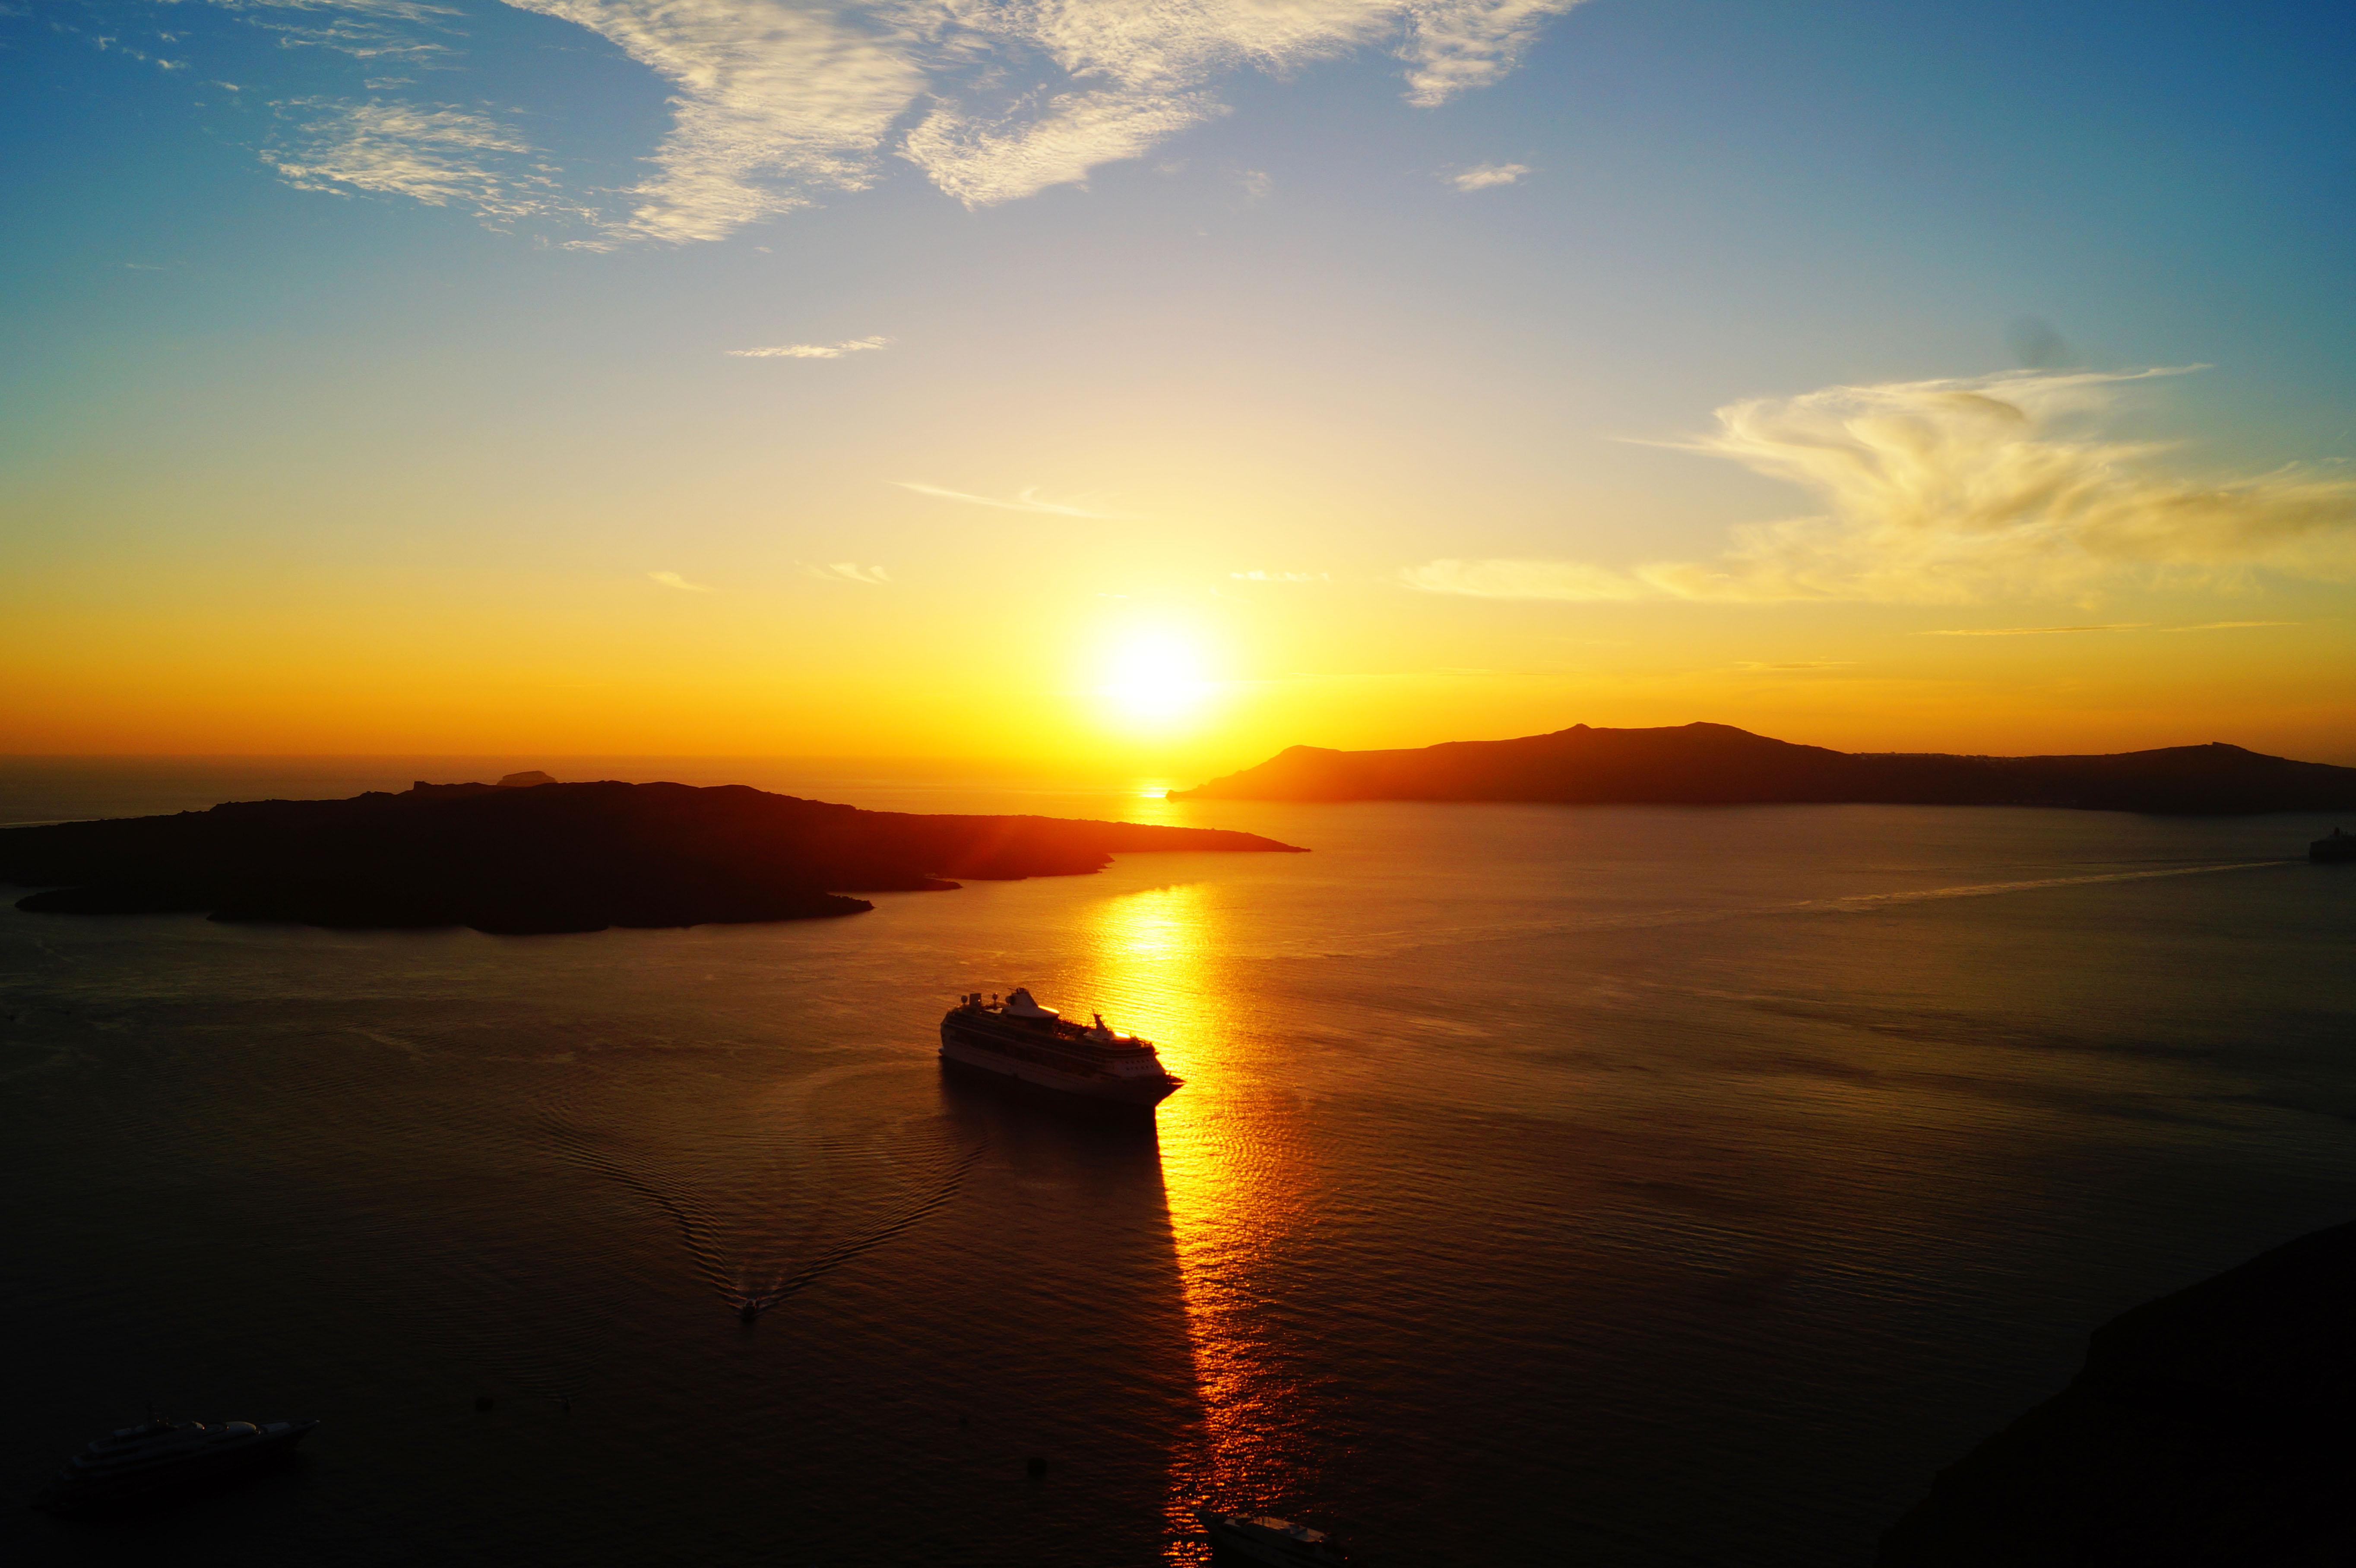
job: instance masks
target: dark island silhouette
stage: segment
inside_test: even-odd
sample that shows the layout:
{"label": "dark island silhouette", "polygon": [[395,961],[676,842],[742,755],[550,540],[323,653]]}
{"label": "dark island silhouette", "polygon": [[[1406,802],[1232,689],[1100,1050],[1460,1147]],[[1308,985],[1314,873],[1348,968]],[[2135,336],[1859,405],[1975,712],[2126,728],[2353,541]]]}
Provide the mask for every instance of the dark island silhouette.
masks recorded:
{"label": "dark island silhouette", "polygon": [[1247,832],[1053,818],[873,812],[734,785],[703,788],[668,783],[532,783],[538,775],[513,775],[502,784],[426,784],[337,800],[241,802],[170,816],[22,827],[0,831],[0,881],[45,889],[17,901],[21,911],[69,913],[206,912],[221,921],[270,921],[348,928],[469,926],[484,932],[516,934],[801,919],[856,913],[873,907],[853,892],[952,890],[958,881],[1095,873],[1121,852],[1186,850],[1299,852],[1294,847]]}
{"label": "dark island silhouette", "polygon": [[2210,1568],[2213,1566],[2356,1563],[2356,1509],[2350,1505],[2356,1442],[2347,1413],[2356,1401],[2356,1339],[2348,1333],[2349,1303],[2356,1298],[2356,1223],[2308,1234],[2174,1295],[2137,1307],[2093,1332],[2083,1371],[2071,1384],[1939,1475],[1928,1494],[1882,1540],[1879,1568]]}
{"label": "dark island silhouette", "polygon": [[2356,807],[2356,769],[2287,760],[2220,743],[2102,755],[1997,757],[1924,753],[1852,753],[1777,741],[1719,723],[1648,729],[1596,729],[1583,724],[1553,733],[1502,741],[1451,742],[1417,750],[1348,752],[1298,745],[1257,766],[1171,796],[1205,800],[1521,802],[1576,804],[1890,804],[2051,806],[2155,813],[2217,815]]}

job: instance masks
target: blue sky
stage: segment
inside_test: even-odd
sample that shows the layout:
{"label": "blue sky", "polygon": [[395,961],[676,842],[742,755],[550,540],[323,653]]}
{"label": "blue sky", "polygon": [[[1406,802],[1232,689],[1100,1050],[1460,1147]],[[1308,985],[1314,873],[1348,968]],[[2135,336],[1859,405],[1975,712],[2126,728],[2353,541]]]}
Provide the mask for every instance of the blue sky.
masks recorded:
{"label": "blue sky", "polygon": [[[1283,635],[1197,627],[1222,677],[1267,683],[1309,669],[1388,676],[1533,665],[1531,641],[1594,630],[1662,654],[1655,700],[1572,662],[1482,714],[1753,704],[1757,683],[1712,689],[1669,667],[1697,641],[1800,670],[1825,640],[2067,623],[2279,623],[2315,637],[2262,661],[2278,687],[2341,644],[2356,438],[2356,16],[2343,6],[1773,6],[1665,2],[795,6],[750,1],[52,0],[0,13],[9,227],[0,244],[5,547],[19,592],[111,625],[199,579],[248,622],[348,601],[357,623],[565,624],[623,613],[605,594],[735,596],[824,637],[866,616],[937,622],[960,584],[1187,607],[1259,571],[1335,587],[1323,608],[1288,600]],[[1839,421],[1933,421],[1947,465],[1847,485],[1794,464],[1832,409]],[[2010,460],[2064,467],[2104,498],[1992,548],[1966,491]],[[2036,420],[2031,443],[1945,424],[1966,382]],[[1919,484],[1949,496],[1903,539],[1865,511]],[[2174,654],[2152,665],[2120,734],[2161,729]],[[703,633],[647,624],[635,647],[710,656]],[[2347,715],[2284,720],[2310,750]],[[1826,528],[1743,542],[1740,530],[1815,517]],[[1768,400],[1740,440],[1720,411]],[[768,640],[744,659],[815,656]]]}

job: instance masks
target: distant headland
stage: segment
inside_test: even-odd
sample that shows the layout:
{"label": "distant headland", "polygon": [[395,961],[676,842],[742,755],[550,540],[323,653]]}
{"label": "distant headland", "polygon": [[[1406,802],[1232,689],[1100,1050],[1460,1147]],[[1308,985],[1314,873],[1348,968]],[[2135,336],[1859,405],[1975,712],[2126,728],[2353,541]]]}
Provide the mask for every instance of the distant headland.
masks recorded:
{"label": "distant headland", "polygon": [[281,922],[348,928],[469,926],[484,932],[518,934],[819,918],[871,910],[857,891],[953,890],[958,881],[1095,873],[1119,852],[1186,850],[1298,852],[1295,847],[1246,832],[1042,817],[926,815],[868,811],[734,785],[702,788],[673,784],[554,783],[542,774],[514,774],[498,784],[428,784],[337,800],[242,802],[173,815],[0,829],[0,881],[45,889],[17,901],[19,910],[69,913],[206,912],[220,920]]}
{"label": "distant headland", "polygon": [[1595,729],[1583,724],[1553,733],[1502,741],[1451,742],[1417,750],[1346,752],[1303,746],[1171,798],[1212,800],[1524,802],[1575,804],[1884,804],[2032,805],[2167,814],[2222,815],[2356,807],[2356,768],[2287,760],[2219,743],[2113,754],[1997,757],[1924,753],[1850,753],[1778,741],[1721,724],[1694,723],[1653,729]]}

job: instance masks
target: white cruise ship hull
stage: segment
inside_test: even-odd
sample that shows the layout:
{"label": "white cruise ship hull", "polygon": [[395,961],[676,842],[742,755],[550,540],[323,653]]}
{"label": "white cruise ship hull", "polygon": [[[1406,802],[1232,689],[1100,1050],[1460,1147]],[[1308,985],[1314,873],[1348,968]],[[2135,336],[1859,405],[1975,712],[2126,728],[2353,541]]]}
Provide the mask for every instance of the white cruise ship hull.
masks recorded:
{"label": "white cruise ship hull", "polygon": [[957,1028],[954,1016],[942,1026],[942,1061],[1104,1104],[1150,1108],[1179,1088],[1180,1082],[1162,1073],[1151,1077],[1126,1077],[1066,1071],[1045,1062],[1013,1056],[995,1048],[986,1036],[975,1039]]}

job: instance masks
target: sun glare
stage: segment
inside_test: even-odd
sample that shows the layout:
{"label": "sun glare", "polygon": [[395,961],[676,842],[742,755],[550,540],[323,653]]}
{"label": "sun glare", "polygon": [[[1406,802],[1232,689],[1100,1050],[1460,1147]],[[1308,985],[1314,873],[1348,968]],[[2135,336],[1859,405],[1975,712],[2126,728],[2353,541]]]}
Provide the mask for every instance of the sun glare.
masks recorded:
{"label": "sun glare", "polygon": [[1138,633],[1121,645],[1111,663],[1102,689],[1116,709],[1133,723],[1163,724],[1180,719],[1200,703],[1207,688],[1203,662],[1196,649],[1184,639],[1168,633]]}

